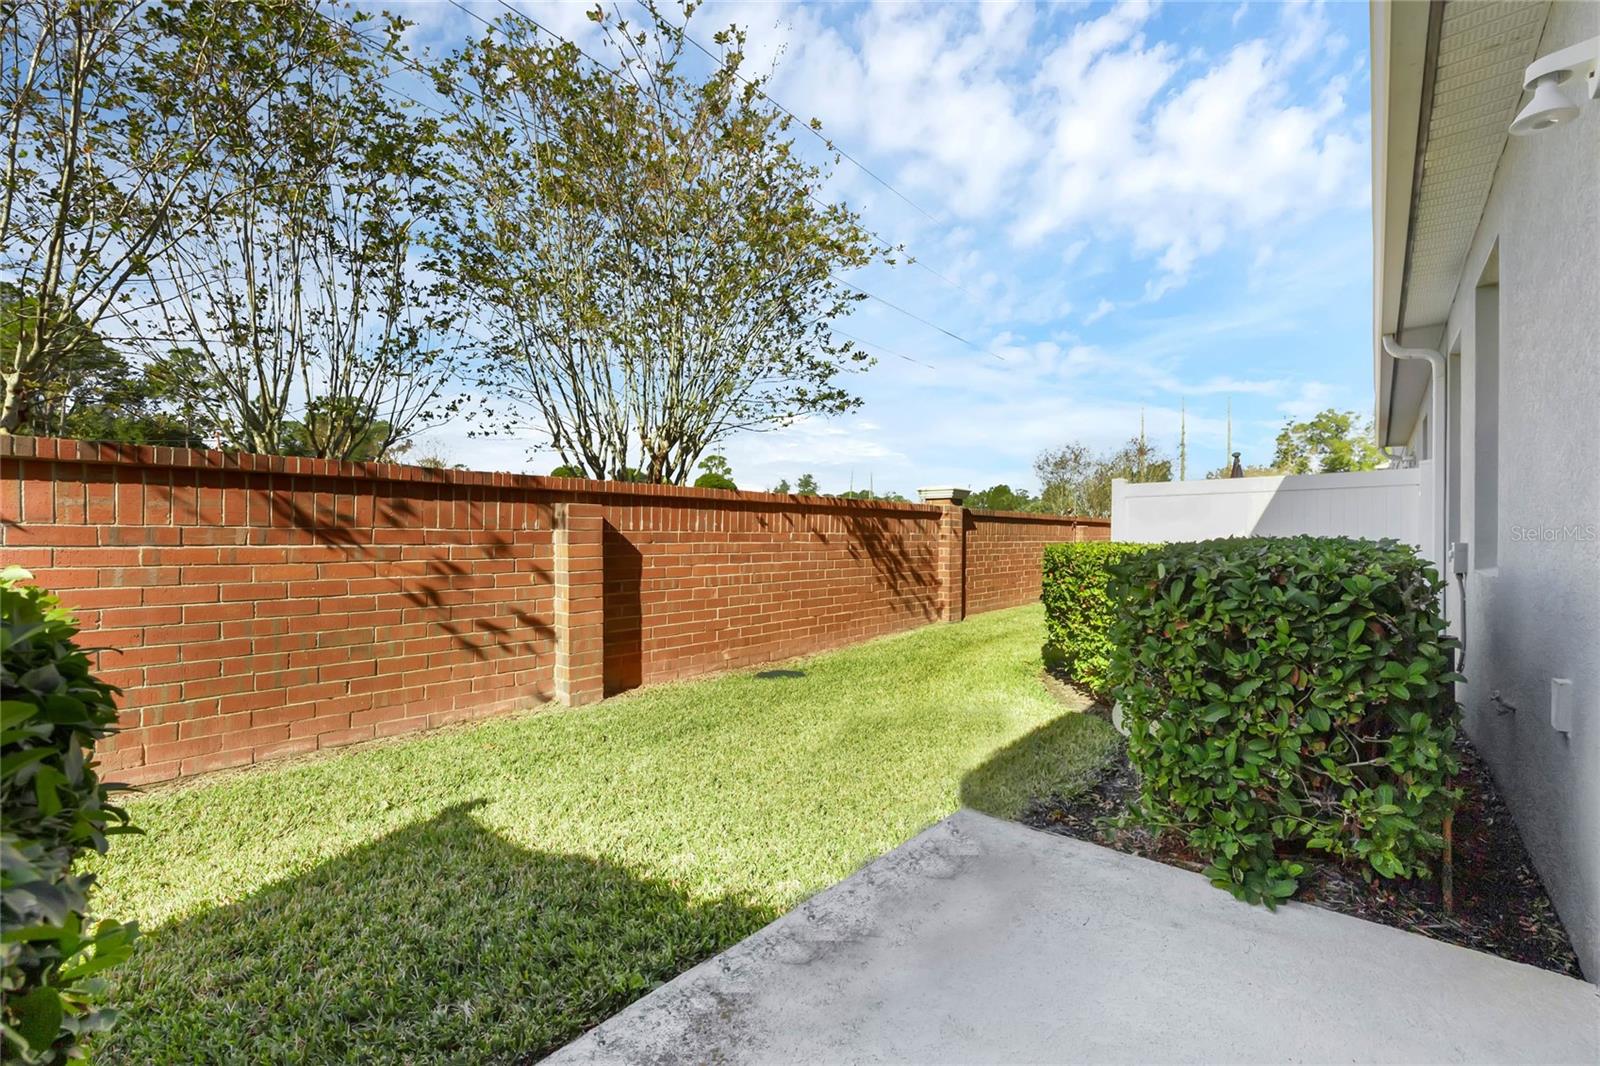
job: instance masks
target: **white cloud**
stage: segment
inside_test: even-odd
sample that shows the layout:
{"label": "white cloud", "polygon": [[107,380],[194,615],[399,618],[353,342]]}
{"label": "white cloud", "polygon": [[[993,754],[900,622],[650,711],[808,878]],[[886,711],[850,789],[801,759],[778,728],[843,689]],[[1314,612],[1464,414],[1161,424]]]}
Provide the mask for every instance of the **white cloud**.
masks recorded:
{"label": "white cloud", "polygon": [[[757,488],[810,471],[831,491],[868,483],[905,492],[938,480],[1030,484],[1032,456],[1042,447],[1076,439],[1101,448],[1126,441],[1144,409],[1150,433],[1175,446],[1180,398],[1187,401],[1192,476],[1202,449],[1221,454],[1231,400],[1234,446],[1259,458],[1285,417],[1303,417],[1327,406],[1359,407],[1369,365],[1361,319],[1368,313],[1364,69],[1334,25],[1357,33],[1346,9],[1168,6],[1159,20],[1145,2],[1091,7],[1003,2],[962,5],[859,4],[813,5],[753,1],[709,5],[695,21],[701,42],[732,21],[747,27],[751,67],[776,70],[770,93],[802,118],[820,117],[826,134],[936,218],[930,218],[846,160],[835,167],[822,195],[848,202],[875,229],[927,265],[861,271],[853,281],[1000,356],[987,355],[871,300],[857,306],[845,330],[916,359],[917,365],[876,350],[878,366],[847,383],[867,401],[856,415],[738,437],[724,445],[740,484]],[[545,470],[556,461],[543,454],[526,463],[523,443],[460,441],[452,449],[463,462]],[[541,22],[587,33],[582,3],[541,5]],[[800,150],[820,162],[823,146],[802,132]]]}
{"label": "white cloud", "polygon": [[1319,381],[1309,381],[1300,384],[1294,396],[1277,405],[1277,410],[1286,418],[1305,419],[1327,408],[1337,396],[1339,392],[1333,385]]}
{"label": "white cloud", "polygon": [[546,30],[575,41],[592,52],[602,43],[601,31],[586,15],[593,5],[552,0],[507,0],[516,13],[510,12],[497,0],[461,0],[469,15],[447,2],[390,4],[372,0],[357,0],[355,6],[374,13],[386,10],[392,11],[412,23],[406,32],[406,44],[429,45],[447,52],[469,39],[479,39],[489,32],[488,24],[522,15],[535,21]]}
{"label": "white cloud", "polygon": [[[847,145],[868,147],[873,157],[895,156],[895,169],[885,176],[936,215],[949,218],[979,218],[996,209],[1036,155],[1034,133],[1023,120],[1020,96],[1023,87],[1006,76],[1006,64],[1027,49],[1033,22],[1032,9],[1023,5],[977,5],[975,20],[966,9],[884,4],[866,7],[856,17],[829,25],[815,8],[783,8],[775,21],[768,8],[758,42],[752,37],[752,57],[778,58],[773,93],[798,114],[821,118],[825,131]],[[714,12],[719,22],[729,16],[721,7]]]}
{"label": "white cloud", "polygon": [[1185,279],[1200,259],[1219,250],[1232,236],[1319,214],[1335,204],[1359,202],[1366,179],[1361,127],[1345,110],[1345,81],[1333,77],[1312,104],[1296,102],[1290,93],[1344,46],[1343,37],[1328,34],[1319,9],[1288,9],[1275,36],[1239,42],[1209,68],[1180,79],[1186,67],[1168,43],[1146,43],[1139,32],[1150,12],[1144,5],[1122,4],[1105,16],[1082,25],[1047,58],[1038,82],[1050,143],[1031,184],[1032,207],[1016,221],[1015,235],[1024,242],[1086,227],[1109,238],[1126,237],[1136,252],[1154,259],[1158,273],[1146,285],[1145,298],[1156,298]]}
{"label": "white cloud", "polygon": [[546,474],[562,461],[558,457],[538,446],[531,439],[520,439],[507,436],[471,437],[464,426],[456,424],[430,428],[417,435],[409,452],[404,454],[401,461],[414,462],[424,457],[438,457],[448,465],[458,463],[470,469],[518,473]]}
{"label": "white cloud", "polygon": [[884,428],[873,420],[850,418],[831,421],[804,417],[789,427],[771,432],[744,434],[715,449],[728,456],[737,484],[751,490],[765,490],[784,478],[792,484],[800,475],[809,473],[817,477],[823,489],[830,492],[872,486],[880,491],[896,489],[910,494],[902,483],[913,479],[915,466],[905,453],[883,442]]}
{"label": "white cloud", "polygon": [[[1143,260],[1148,274],[1132,284],[1122,303],[1155,303],[1186,283],[1199,264],[1236,238],[1312,217],[1365,196],[1364,131],[1346,104],[1347,81],[1328,67],[1345,44],[1316,5],[1285,8],[1271,34],[1209,51],[1149,38],[1154,7],[1143,0],[1124,0],[1103,13],[1067,24],[1018,2],[945,7],[883,3],[858,7],[717,5],[706,23],[742,22],[750,28],[752,66],[776,69],[772,93],[802,117],[819,116],[827,133],[916,201],[912,208],[848,161],[838,166],[829,192],[862,208],[874,223],[963,290],[956,299],[988,325],[1050,321],[1083,301],[1077,286],[1086,274],[1091,246]],[[1008,234],[1026,250],[1059,235],[1061,261],[1075,270],[1022,286],[993,268],[993,241],[971,241],[975,226],[981,235]],[[1306,85],[1324,86],[1308,101]],[[1108,312],[1103,300],[1089,321]],[[941,217],[936,226],[918,208]]]}

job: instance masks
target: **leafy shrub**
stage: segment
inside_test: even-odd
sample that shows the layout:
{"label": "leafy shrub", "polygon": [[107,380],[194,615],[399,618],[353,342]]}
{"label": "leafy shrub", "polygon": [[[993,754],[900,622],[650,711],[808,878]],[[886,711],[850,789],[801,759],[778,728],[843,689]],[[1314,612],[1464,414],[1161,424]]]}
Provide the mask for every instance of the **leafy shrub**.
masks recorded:
{"label": "leafy shrub", "polygon": [[712,472],[707,472],[699,475],[693,483],[693,488],[718,489],[733,491],[737,491],[737,486],[732,478],[720,473]]}
{"label": "leafy shrub", "polygon": [[1110,697],[1107,673],[1112,650],[1110,631],[1116,613],[1109,595],[1110,565],[1151,549],[1150,545],[1103,542],[1052,544],[1044,549],[1041,598],[1046,610],[1046,650],[1059,657],[1069,677],[1101,699]]}
{"label": "leafy shrub", "polygon": [[105,852],[109,834],[130,831],[125,813],[107,802],[111,787],[100,782],[92,761],[92,745],[115,730],[114,688],[93,677],[86,653],[73,642],[78,627],[52,596],[28,583],[28,572],[12,567],[0,572],[0,677],[4,691],[0,720],[0,841],[3,936],[0,947],[4,1058],[7,1062],[56,1063],[82,1060],[81,1037],[110,1027],[115,1013],[94,1004],[103,991],[102,971],[129,956],[137,927],[104,920],[88,928],[85,916],[93,875],[72,873],[73,862],[87,849]]}
{"label": "leafy shrub", "polygon": [[1118,563],[1112,595],[1118,605],[1111,676],[1129,729],[1129,755],[1143,780],[1134,818],[1154,827],[1178,830],[1209,863],[1208,877],[1244,900],[1273,902],[1293,894],[1309,852],[1360,860],[1382,877],[1428,876],[1427,860],[1441,849],[1441,826],[1460,796],[1449,784],[1458,767],[1451,750],[1459,714],[1449,685],[1456,680],[1437,596],[1441,586],[1434,570],[1407,545],[1340,538],[1239,538],[1169,546]]}

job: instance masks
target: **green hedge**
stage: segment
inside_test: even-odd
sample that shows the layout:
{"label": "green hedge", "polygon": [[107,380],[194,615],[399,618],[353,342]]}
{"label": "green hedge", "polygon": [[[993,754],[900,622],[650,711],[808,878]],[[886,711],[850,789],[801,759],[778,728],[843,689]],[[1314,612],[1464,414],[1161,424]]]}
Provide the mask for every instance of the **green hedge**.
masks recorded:
{"label": "green hedge", "polygon": [[1070,678],[1100,698],[1111,698],[1107,674],[1112,652],[1110,631],[1116,613],[1109,595],[1110,565],[1152,549],[1150,545],[1101,542],[1051,544],[1044,549],[1041,598],[1046,612],[1046,650],[1059,659]]}
{"label": "green hedge", "polygon": [[1407,545],[1339,538],[1239,538],[1170,546],[1118,563],[1112,595],[1118,605],[1110,673],[1129,732],[1129,754],[1143,781],[1135,818],[1154,827],[1177,830],[1211,863],[1207,875],[1242,899],[1271,902],[1294,893],[1307,856],[1321,854],[1362,861],[1381,877],[1425,876],[1441,846],[1441,825],[1459,797],[1450,780],[1458,768],[1451,749],[1459,714],[1452,695],[1452,647],[1436,599],[1441,587],[1435,571]]}
{"label": "green hedge", "polygon": [[115,730],[114,688],[94,678],[86,654],[73,642],[78,627],[52,596],[30,584],[28,572],[12,567],[0,572],[0,776],[0,857],[0,922],[4,931],[0,944],[4,1062],[57,1063],[82,1060],[82,1037],[111,1026],[115,1014],[95,1005],[104,988],[100,972],[130,955],[136,927],[103,920],[90,927],[85,918],[92,875],[73,873],[74,861],[89,849],[105,852],[108,834],[130,831],[125,813],[107,803],[110,788],[99,780],[92,759],[93,744]]}

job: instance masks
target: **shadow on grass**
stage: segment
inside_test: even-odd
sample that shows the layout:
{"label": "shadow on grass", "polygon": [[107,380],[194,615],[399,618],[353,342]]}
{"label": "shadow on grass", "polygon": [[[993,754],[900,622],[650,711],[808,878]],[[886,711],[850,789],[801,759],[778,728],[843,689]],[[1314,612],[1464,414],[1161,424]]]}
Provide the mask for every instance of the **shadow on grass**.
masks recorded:
{"label": "shadow on grass", "polygon": [[1092,784],[1101,768],[1116,750],[1118,735],[1104,719],[1092,713],[1068,712],[1038,727],[997,751],[963,777],[959,795],[963,805],[1001,818],[1017,818],[1031,801],[1052,796],[1069,797]]}
{"label": "shadow on grass", "polygon": [[124,1016],[113,1037],[96,1050],[100,1062],[533,1062],[687,968],[768,923],[777,912],[727,900],[693,902],[675,888],[589,858],[530,851],[485,828],[471,812],[476,803],[458,805],[256,892],[244,900],[159,929],[143,938],[134,958],[122,969],[114,997]]}

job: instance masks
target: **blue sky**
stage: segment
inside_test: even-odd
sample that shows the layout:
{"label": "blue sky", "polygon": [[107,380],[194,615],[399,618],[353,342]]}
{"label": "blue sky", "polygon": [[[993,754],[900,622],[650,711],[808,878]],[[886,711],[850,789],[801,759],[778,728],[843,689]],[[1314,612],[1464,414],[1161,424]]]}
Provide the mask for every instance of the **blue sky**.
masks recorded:
{"label": "blue sky", "polygon": [[[1030,4],[996,3],[707,3],[693,22],[700,41],[731,21],[748,28],[753,63],[774,70],[770,96],[803,117],[817,116],[838,145],[892,185],[894,193],[848,161],[837,166],[826,194],[850,202],[874,231],[902,244],[926,266],[873,267],[851,279],[862,288],[973,343],[972,347],[871,299],[840,327],[871,345],[878,364],[849,381],[865,403],[855,414],[734,438],[724,446],[741,488],[761,488],[811,471],[828,491],[867,486],[908,493],[923,484],[1034,486],[1030,463],[1039,449],[1073,440],[1106,448],[1137,434],[1142,410],[1151,440],[1175,454],[1181,405],[1186,405],[1190,478],[1224,462],[1227,406],[1232,401],[1234,446],[1250,461],[1267,461],[1282,421],[1331,406],[1366,413],[1370,405],[1370,236],[1366,4]],[[447,426],[423,443],[473,467],[545,472],[556,460],[519,440],[474,440]],[[399,9],[417,22],[414,43],[440,49],[483,27],[443,2]],[[579,4],[527,4],[539,21],[590,46],[592,31]],[[490,19],[505,9],[481,0],[476,9]]]}

